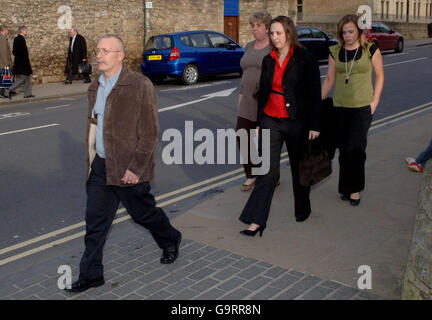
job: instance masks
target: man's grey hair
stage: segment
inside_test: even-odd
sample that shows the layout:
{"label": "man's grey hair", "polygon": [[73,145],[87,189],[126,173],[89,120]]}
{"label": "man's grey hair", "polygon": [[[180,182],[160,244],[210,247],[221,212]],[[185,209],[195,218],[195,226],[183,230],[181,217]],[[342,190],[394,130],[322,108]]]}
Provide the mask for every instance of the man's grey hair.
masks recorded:
{"label": "man's grey hair", "polygon": [[8,27],[5,25],[0,25],[0,32],[2,32],[4,30],[8,30]]}
{"label": "man's grey hair", "polygon": [[119,48],[121,52],[125,52],[126,50],[125,45],[122,39],[118,36],[114,34],[107,34],[103,36],[99,39],[99,41],[103,39],[111,39],[113,38],[117,40],[120,45],[120,48]]}
{"label": "man's grey hair", "polygon": [[20,26],[18,29],[19,33],[21,33],[23,31],[28,29],[27,26]]}
{"label": "man's grey hair", "polygon": [[69,30],[72,30],[77,33],[78,33],[78,29],[74,27],[73,27]]}

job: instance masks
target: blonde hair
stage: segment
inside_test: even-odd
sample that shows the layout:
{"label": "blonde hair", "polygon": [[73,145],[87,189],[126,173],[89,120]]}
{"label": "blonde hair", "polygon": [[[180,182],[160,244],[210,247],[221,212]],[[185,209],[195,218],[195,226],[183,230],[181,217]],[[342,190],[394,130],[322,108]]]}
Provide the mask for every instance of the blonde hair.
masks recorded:
{"label": "blonde hair", "polygon": [[251,24],[256,21],[262,22],[265,26],[268,31],[270,27],[270,23],[272,19],[271,15],[268,12],[264,11],[260,11],[253,13],[249,18],[249,23]]}

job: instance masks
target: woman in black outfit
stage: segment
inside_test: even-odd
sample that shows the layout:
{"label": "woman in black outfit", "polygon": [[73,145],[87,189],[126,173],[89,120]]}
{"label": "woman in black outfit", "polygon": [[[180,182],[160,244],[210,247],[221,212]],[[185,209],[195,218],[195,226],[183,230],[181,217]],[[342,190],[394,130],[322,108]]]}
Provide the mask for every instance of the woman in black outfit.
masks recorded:
{"label": "woman in black outfit", "polygon": [[296,221],[300,222],[305,220],[309,217],[311,210],[309,195],[311,188],[300,185],[299,180],[299,162],[305,153],[309,140],[319,137],[320,125],[321,91],[319,67],[315,58],[299,42],[293,21],[285,16],[280,16],[272,20],[270,27],[270,35],[273,51],[263,59],[258,98],[257,124],[260,130],[270,129],[270,168],[268,174],[257,177],[254,189],[239,219],[243,222],[251,225],[240,233],[244,235],[253,236],[258,232],[262,233],[265,228],[275,187],[279,177],[280,156],[284,141],[287,147],[291,167],[294,195]]}

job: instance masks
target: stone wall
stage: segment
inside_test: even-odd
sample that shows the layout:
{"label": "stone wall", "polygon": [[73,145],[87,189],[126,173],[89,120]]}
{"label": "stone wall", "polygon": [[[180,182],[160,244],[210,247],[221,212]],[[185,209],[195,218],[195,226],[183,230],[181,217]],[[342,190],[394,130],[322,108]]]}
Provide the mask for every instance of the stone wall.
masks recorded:
{"label": "stone wall", "polygon": [[28,27],[27,45],[29,49],[31,62],[34,73],[33,78],[34,82],[54,82],[64,80],[64,70],[66,62],[69,37],[67,30],[58,28],[58,22],[62,15],[58,10],[61,5],[69,6],[72,10],[72,26],[77,27],[79,32],[87,39],[89,61],[95,63],[91,53],[95,47],[98,38],[107,33],[117,33],[125,42],[127,50],[127,57],[126,62],[129,66],[138,67],[143,47],[144,22],[143,7],[143,1],[137,0],[94,0],[90,1],[78,0],[67,0],[63,1],[49,0],[35,0],[31,1],[25,0],[0,0],[0,23],[9,26],[9,37],[12,42],[20,25],[24,25]]}
{"label": "stone wall", "polygon": [[413,237],[409,255],[402,293],[402,299],[432,300],[432,159],[426,163],[423,179],[418,198],[418,206],[416,219],[413,233]]}

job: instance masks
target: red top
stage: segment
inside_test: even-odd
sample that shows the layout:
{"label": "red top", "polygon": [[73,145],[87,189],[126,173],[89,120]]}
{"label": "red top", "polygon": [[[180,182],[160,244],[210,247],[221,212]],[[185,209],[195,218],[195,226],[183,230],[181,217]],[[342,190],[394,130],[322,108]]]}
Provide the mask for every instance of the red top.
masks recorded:
{"label": "red top", "polygon": [[[282,118],[288,118],[289,115],[286,109],[284,96],[272,92],[268,101],[264,109],[264,113],[271,117]],[[293,54],[293,48],[291,47],[289,52],[283,63],[280,67],[279,61],[276,50],[273,50],[270,55],[274,59],[276,60],[273,81],[272,90],[277,91],[283,93],[282,81],[285,70],[288,63]]]}

